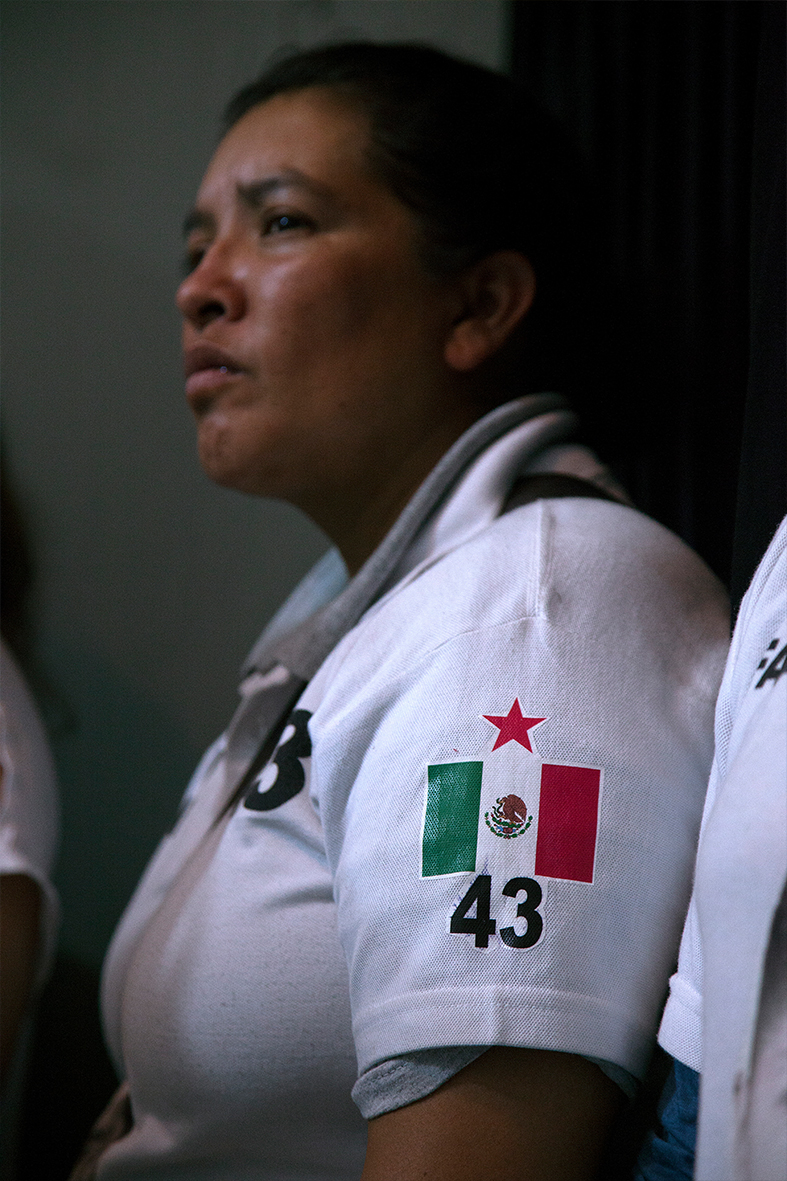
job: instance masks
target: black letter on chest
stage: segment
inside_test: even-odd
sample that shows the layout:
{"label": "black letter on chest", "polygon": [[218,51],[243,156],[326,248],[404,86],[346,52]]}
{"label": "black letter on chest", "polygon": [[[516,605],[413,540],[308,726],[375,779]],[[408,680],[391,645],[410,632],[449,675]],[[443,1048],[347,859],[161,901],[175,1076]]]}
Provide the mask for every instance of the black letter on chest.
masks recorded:
{"label": "black letter on chest", "polygon": [[[271,762],[256,777],[244,799],[244,806],[250,810],[267,811],[277,808],[295,796],[305,784],[305,775],[301,759],[311,756],[312,748],[308,727],[311,712],[301,709],[295,709],[288,719],[285,730],[294,727],[294,733],[276,749]],[[260,782],[263,777],[268,778],[268,768],[274,764],[278,770],[271,786],[266,790],[260,790]]]}

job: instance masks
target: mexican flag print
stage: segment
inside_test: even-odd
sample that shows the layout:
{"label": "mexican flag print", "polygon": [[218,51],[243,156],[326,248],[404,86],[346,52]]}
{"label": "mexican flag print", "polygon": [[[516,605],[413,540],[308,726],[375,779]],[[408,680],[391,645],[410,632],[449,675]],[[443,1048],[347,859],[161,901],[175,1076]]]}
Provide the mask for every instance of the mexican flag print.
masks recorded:
{"label": "mexican flag print", "polygon": [[[427,767],[427,788],[422,837],[421,874],[423,878],[476,871],[506,851],[516,849],[516,862],[536,877],[593,883],[602,785],[602,769],[573,764],[541,761],[534,750],[529,731],[547,719],[523,717],[517,699],[507,715],[482,715],[500,730],[489,758],[433,763]],[[494,757],[500,746],[507,749]]]}

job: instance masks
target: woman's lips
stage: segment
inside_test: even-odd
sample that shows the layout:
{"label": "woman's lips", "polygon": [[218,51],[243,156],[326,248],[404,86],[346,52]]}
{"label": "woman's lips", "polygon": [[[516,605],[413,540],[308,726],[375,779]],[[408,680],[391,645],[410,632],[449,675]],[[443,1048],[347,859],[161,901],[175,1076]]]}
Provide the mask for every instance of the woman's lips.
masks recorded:
{"label": "woman's lips", "polygon": [[220,366],[210,366],[197,370],[186,379],[185,389],[187,398],[191,401],[207,394],[215,392],[228,383],[240,376],[240,371],[224,365]]}
{"label": "woman's lips", "polygon": [[205,400],[226,385],[239,377],[243,372],[231,355],[216,347],[203,344],[184,350],[184,372],[186,380],[185,390],[187,398],[195,410],[204,409]]}

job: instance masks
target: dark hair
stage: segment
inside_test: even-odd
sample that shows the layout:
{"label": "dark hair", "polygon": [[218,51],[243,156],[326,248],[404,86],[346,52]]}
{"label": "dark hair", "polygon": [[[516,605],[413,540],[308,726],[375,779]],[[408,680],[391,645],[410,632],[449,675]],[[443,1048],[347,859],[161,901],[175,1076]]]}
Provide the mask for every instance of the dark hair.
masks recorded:
{"label": "dark hair", "polygon": [[504,76],[424,45],[356,43],[339,44],[302,52],[278,61],[231,100],[224,115],[227,130],[253,107],[281,93],[323,86],[359,105],[369,115],[371,128],[370,165],[378,176],[415,215],[420,225],[424,263],[441,276],[456,273],[498,249],[514,249],[529,257],[538,283],[535,303],[523,329],[528,363],[518,362],[517,390],[574,385],[567,362],[576,358],[582,326],[582,292],[587,286],[589,268],[585,259],[589,238],[583,230],[582,168],[559,128],[523,89]]}

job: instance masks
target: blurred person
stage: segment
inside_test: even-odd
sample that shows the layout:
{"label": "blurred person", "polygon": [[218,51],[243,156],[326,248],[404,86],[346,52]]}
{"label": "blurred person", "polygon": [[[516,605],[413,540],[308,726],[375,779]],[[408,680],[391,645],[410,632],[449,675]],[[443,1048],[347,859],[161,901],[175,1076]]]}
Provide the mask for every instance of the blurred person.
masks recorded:
{"label": "blurred person", "polygon": [[54,952],[58,909],[56,895],[50,878],[56,848],[58,812],[55,771],[44,728],[27,685],[6,643],[0,640],[0,1068],[5,1078],[9,1069],[22,1025],[34,994],[44,980]]}
{"label": "blurred person", "polygon": [[4,473],[0,479],[0,572],[2,576],[2,638],[0,642],[0,1076],[6,1081],[32,997],[44,981],[54,953],[59,903],[50,880],[57,845],[59,813],[55,770],[45,730],[28,685],[11,650],[12,645],[23,661],[28,656],[29,634],[27,615],[32,567],[25,525]]}

